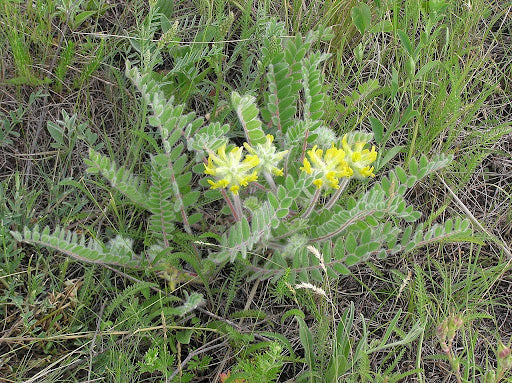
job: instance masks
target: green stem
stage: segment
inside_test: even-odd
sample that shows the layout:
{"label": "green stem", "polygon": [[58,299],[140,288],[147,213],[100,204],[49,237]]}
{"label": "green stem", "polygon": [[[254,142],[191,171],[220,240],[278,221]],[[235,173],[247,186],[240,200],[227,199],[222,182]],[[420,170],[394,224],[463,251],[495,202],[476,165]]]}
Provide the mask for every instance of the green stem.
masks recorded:
{"label": "green stem", "polygon": [[425,332],[425,322],[423,322],[423,326],[422,331],[420,335],[418,345],[416,359],[416,369],[418,370],[417,375],[418,381],[419,383],[423,383],[424,382],[422,373],[421,372],[421,366],[422,356],[421,351],[422,353],[422,348]]}

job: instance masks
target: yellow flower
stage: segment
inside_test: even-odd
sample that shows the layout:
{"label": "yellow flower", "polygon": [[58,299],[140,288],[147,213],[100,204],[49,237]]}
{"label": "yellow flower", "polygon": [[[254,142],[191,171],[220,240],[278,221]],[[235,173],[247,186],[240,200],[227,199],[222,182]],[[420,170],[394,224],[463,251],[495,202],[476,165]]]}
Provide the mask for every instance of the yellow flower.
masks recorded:
{"label": "yellow flower", "polygon": [[281,161],[288,152],[286,149],[286,151],[276,152],[276,148],[273,144],[274,137],[270,134],[266,136],[266,142],[263,144],[256,144],[255,147],[251,147],[248,143],[244,143],[244,147],[252,154],[259,158],[259,163],[257,167],[256,166],[256,171],[261,171],[274,174],[279,176],[283,175],[283,169],[278,167],[279,162]]}
{"label": "yellow flower", "polygon": [[312,183],[319,189],[323,186],[330,188],[339,189],[339,179],[343,177],[349,177],[353,174],[352,170],[348,165],[345,159],[345,152],[341,149],[336,148],[333,143],[332,147],[326,150],[325,156],[322,149],[317,149],[317,145],[307,152],[310,159],[304,158],[303,165],[300,169],[309,174],[315,174],[316,177]]}
{"label": "yellow flower", "polygon": [[212,189],[221,188],[227,188],[235,194],[239,194],[240,186],[247,186],[249,182],[257,181],[257,172],[254,168],[259,164],[259,160],[257,156],[253,155],[248,155],[242,160],[243,147],[235,147],[226,155],[226,145],[224,144],[217,150],[217,155],[211,151],[209,153],[208,164],[204,164],[205,168],[204,173],[216,177],[217,181],[207,180]]}
{"label": "yellow flower", "polygon": [[347,135],[345,134],[342,140],[342,146],[346,154],[345,159],[354,173],[354,177],[360,179],[368,177],[373,177],[375,176],[373,172],[374,167],[370,166],[377,158],[377,153],[374,146],[372,146],[371,150],[363,149],[367,142],[364,141],[356,142],[349,144],[347,140]]}

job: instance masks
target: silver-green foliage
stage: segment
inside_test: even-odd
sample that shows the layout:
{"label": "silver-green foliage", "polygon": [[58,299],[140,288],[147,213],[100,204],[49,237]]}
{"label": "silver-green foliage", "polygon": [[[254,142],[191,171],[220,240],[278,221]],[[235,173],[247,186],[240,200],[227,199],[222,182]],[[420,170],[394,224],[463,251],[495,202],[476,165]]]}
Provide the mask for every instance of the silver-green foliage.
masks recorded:
{"label": "silver-green foliage", "polygon": [[137,177],[133,175],[130,171],[123,167],[119,167],[109,158],[104,156],[92,149],[89,150],[89,159],[85,161],[88,166],[87,172],[91,174],[100,174],[110,181],[111,185],[127,197],[137,206],[143,208],[147,208],[146,198],[147,186]]}
{"label": "silver-green foliage", "polygon": [[[74,232],[58,227],[52,232],[46,226],[42,231],[37,225],[31,229],[25,228],[23,232],[11,232],[18,241],[50,248],[80,261],[97,264],[136,268],[148,265],[148,261],[159,269],[159,259],[161,255],[172,258],[172,250],[180,240],[174,241],[177,223],[188,233],[192,233],[191,226],[200,221],[201,215],[194,211],[200,192],[191,186],[190,160],[186,150],[187,138],[192,136],[203,124],[202,118],[196,118],[194,113],[184,113],[184,105],[175,106],[171,100],[167,100],[149,74],[142,75],[128,64],[127,74],[139,89],[146,102],[152,107],[153,113],[148,120],[160,133],[163,151],[151,158],[151,174],[149,182],[138,177],[125,167],[119,167],[109,158],[90,148],[89,158],[85,160],[90,174],[100,174],[109,181],[113,188],[128,198],[136,208],[150,212],[148,229],[152,243],[144,255],[135,254],[132,239],[118,236],[105,243],[98,238],[87,238]],[[182,306],[168,308],[170,315],[182,315],[196,308],[203,300],[202,295],[197,293],[189,295],[185,291],[186,299]],[[183,254],[178,252],[174,256],[190,260],[190,263],[199,268],[200,263],[195,258],[199,254]],[[213,132],[218,131],[218,125],[213,125]],[[208,147],[195,146],[197,151]]]}
{"label": "silver-green foliage", "polygon": [[253,145],[256,144],[263,144],[265,141],[265,134],[261,127],[263,123],[258,119],[259,111],[255,103],[255,97],[248,95],[242,97],[237,92],[233,92],[231,98],[232,105],[241,123],[249,144]]}
{"label": "silver-green foliage", "polygon": [[[127,74],[137,86],[146,102],[152,107],[153,113],[149,118],[150,124],[157,128],[160,134],[163,148],[162,152],[152,157],[150,182],[142,180],[125,167],[119,167],[109,158],[90,148],[89,158],[85,160],[90,174],[102,174],[116,190],[127,197],[138,208],[146,210],[150,213],[149,230],[154,239],[153,247],[146,252],[152,258],[163,250],[173,248],[173,238],[178,223],[187,233],[192,233],[191,227],[201,219],[201,214],[194,209],[201,193],[192,187],[190,165],[190,159],[185,148],[191,137],[203,124],[203,118],[196,118],[195,113],[184,113],[184,105],[174,105],[172,100],[166,99],[160,89],[149,73],[142,74],[128,63]],[[88,262],[136,267],[141,265],[142,256],[136,256],[131,248],[131,241],[124,247],[117,246],[120,242],[117,238],[106,245],[98,239],[87,239],[83,236],[57,227],[52,234],[48,227],[41,231],[37,226],[31,229],[25,228],[24,233],[12,232],[18,240],[48,247],[80,260]],[[213,132],[214,137],[219,137],[219,132],[225,132],[225,128],[213,123],[210,130],[207,126],[199,131]],[[199,151],[208,149],[208,142],[193,148]],[[220,137],[221,142],[226,139]]]}
{"label": "silver-green foliage", "polygon": [[78,260],[92,263],[118,265],[121,266],[135,266],[140,264],[140,259],[133,253],[132,246],[132,240],[119,236],[111,240],[109,243],[105,244],[93,238],[89,238],[58,227],[52,232],[49,227],[45,227],[42,231],[37,225],[31,229],[25,228],[23,233],[15,232],[10,232],[18,241],[47,247],[53,249]]}
{"label": "silver-green foliage", "polygon": [[189,164],[190,160],[185,150],[187,140],[203,125],[203,118],[196,118],[195,113],[184,113],[184,105],[173,105],[173,98],[167,100],[156,82],[152,80],[150,74],[142,74],[128,62],[126,72],[127,76],[134,82],[145,100],[152,108],[153,114],[149,119],[150,124],[158,129],[161,136],[164,154],[160,154],[153,158],[152,165],[153,184],[150,190],[149,208],[154,215],[151,224],[152,229],[159,226],[158,232],[164,237],[164,245],[168,246],[168,232],[173,230],[172,222],[181,221],[186,232],[191,233],[190,227],[200,219],[200,214],[189,214],[199,197],[199,191],[190,189],[192,173],[186,168]]}
{"label": "silver-green foliage", "polygon": [[[340,198],[341,193],[326,194],[334,203],[318,203],[319,191],[312,184],[313,176],[300,170],[307,149],[315,144],[324,149],[334,145],[341,147],[341,139],[325,125],[324,112],[327,97],[320,65],[329,56],[311,51],[314,44],[329,33],[325,29],[287,39],[278,38],[274,33],[267,33],[262,44],[262,59],[258,69],[267,72],[261,119],[256,97],[233,92],[231,98],[233,113],[238,119],[249,146],[266,145],[269,133],[274,135],[277,153],[287,152],[283,160],[283,176],[267,174],[259,179],[260,186],[237,191],[234,202],[241,201],[235,222],[218,232],[219,243],[210,254],[210,259],[220,263],[237,260],[252,261],[251,269],[255,277],[277,279],[286,274],[291,281],[321,280],[326,272],[331,277],[349,273],[349,267],[373,257],[408,252],[430,243],[465,235],[469,228],[469,222],[458,218],[430,227],[416,223],[422,215],[406,202],[405,193],[420,181],[448,164],[452,157],[440,156],[429,160],[425,157],[409,160],[407,173],[401,166],[396,168],[364,192]],[[126,72],[141,94],[144,101],[153,111],[148,121],[160,134],[162,151],[151,158],[151,175],[148,181],[142,180],[123,167],[119,167],[110,159],[91,149],[87,162],[89,173],[100,174],[139,208],[150,212],[148,228],[153,242],[145,257],[135,256],[129,243],[125,246],[103,244],[57,229],[52,235],[47,228],[40,233],[38,228],[14,234],[18,239],[52,248],[79,259],[92,262],[134,265],[149,256],[150,261],[172,249],[178,230],[194,235],[193,228],[204,222],[200,202],[201,191],[206,191],[193,178],[193,172],[203,173],[206,156],[230,143],[227,135],[236,124],[204,123],[204,119],[165,96],[151,72],[142,72],[128,62]],[[345,138],[349,145],[370,141],[371,134],[351,131]],[[272,30],[284,29],[280,23],[269,22]],[[218,191],[210,191],[214,201],[222,198]],[[314,246],[322,255],[317,257],[307,247]],[[261,256],[266,248],[270,250],[265,258]]]}
{"label": "silver-green foliage", "polygon": [[[304,178],[300,178],[296,184],[289,175],[283,184],[278,187],[276,194],[268,192],[268,201],[252,212],[252,220],[251,225],[245,218],[231,227],[228,234],[221,243],[222,251],[216,255],[222,258],[228,257],[234,259],[239,255],[245,258],[249,251],[263,247],[272,248],[273,254],[271,258],[258,263],[259,257],[253,257],[253,275],[262,278],[276,278],[286,274],[291,281],[323,280],[322,268],[332,277],[349,273],[349,267],[366,260],[373,256],[384,257],[389,254],[405,253],[434,242],[451,239],[468,232],[469,221],[458,218],[448,220],[443,224],[438,224],[426,229],[422,223],[413,225],[422,215],[406,202],[403,194],[420,180],[449,163],[450,157],[440,156],[429,161],[423,156],[418,163],[414,158],[410,164],[409,175],[399,166],[367,191],[356,197],[352,196],[346,202],[345,206],[339,205],[332,210],[322,209],[312,214],[306,221],[299,216],[290,213],[290,208],[304,193]],[[308,244],[314,245],[322,252],[322,261],[310,253],[307,249]],[[400,220],[406,223],[405,229],[400,225],[394,224]]]}
{"label": "silver-green foliage", "polygon": [[[312,44],[318,39],[318,34],[312,32],[304,38],[300,36],[278,42],[274,38],[264,43],[262,66],[267,65],[267,81],[268,91],[265,95],[261,116],[267,124],[264,132],[259,121],[254,98],[246,96],[245,103],[241,102],[244,98],[235,93],[232,103],[245,134],[247,142],[252,145],[266,133],[275,134],[277,150],[287,150],[288,154],[284,161],[285,177],[275,177],[276,187],[269,186],[264,193],[255,192],[244,206],[251,212],[230,227],[222,237],[218,252],[212,256],[218,262],[233,261],[239,257],[252,260],[253,277],[277,279],[285,274],[292,281],[323,280],[322,269],[331,277],[349,273],[349,267],[375,256],[383,257],[389,254],[406,253],[433,242],[454,239],[468,234],[469,222],[458,218],[448,220],[443,224],[426,227],[418,221],[422,215],[405,201],[405,193],[423,179],[449,164],[452,156],[438,156],[430,160],[425,157],[409,160],[407,173],[401,166],[396,168],[365,192],[345,198],[330,206],[320,204],[311,214],[304,214],[312,200],[314,192],[310,177],[299,170],[307,147],[313,144],[326,148],[341,141],[333,132],[326,129],[323,121],[326,96],[324,90],[323,79],[319,66],[328,56],[310,52]],[[353,132],[347,135],[347,143],[368,142],[372,134]],[[306,249],[309,244],[315,246],[322,254],[323,259],[319,259]],[[264,249],[271,249],[270,256],[261,257]],[[303,108],[299,114],[299,103]]]}

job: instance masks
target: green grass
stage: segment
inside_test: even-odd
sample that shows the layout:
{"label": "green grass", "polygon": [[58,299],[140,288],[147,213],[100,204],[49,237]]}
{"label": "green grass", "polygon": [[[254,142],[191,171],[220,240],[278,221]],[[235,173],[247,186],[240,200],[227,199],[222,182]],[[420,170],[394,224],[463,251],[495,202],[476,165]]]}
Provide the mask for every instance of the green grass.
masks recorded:
{"label": "green grass", "polygon": [[[0,380],[8,382],[102,381],[109,382],[212,381],[231,369],[233,377],[281,382],[301,376],[302,381],[321,381],[334,351],[343,349],[348,361],[337,381],[357,382],[444,381],[482,382],[484,374],[505,364],[497,354],[498,341],[511,345],[510,252],[512,240],[512,130],[510,119],[512,112],[512,21],[510,7],[499,1],[450,2],[436,14],[415,0],[368,1],[372,16],[369,29],[362,33],[353,25],[351,11],[357,1],[325,0],[306,7],[302,1],[230,1],[158,2],[165,17],[153,14],[146,2],[131,0],[122,5],[104,1],[34,1],[0,0],[0,324]],[[157,274],[144,270],[133,272],[82,263],[58,253],[16,242],[9,232],[28,226],[58,225],[102,239],[120,234],[134,239],[141,250],[149,243],[145,212],[136,210],[103,180],[86,175],[83,160],[92,146],[140,176],[149,176],[148,153],[155,153],[158,137],[147,129],[149,108],[139,97],[124,73],[127,58],[142,67],[155,67],[154,79],[165,83],[164,92],[200,115],[209,114],[211,122],[227,123],[232,116],[227,108],[231,91],[252,92],[261,101],[264,76],[258,70],[261,28],[272,16],[285,23],[287,36],[306,33],[320,24],[333,26],[334,39],[317,47],[332,54],[323,69],[329,87],[328,123],[337,133],[361,129],[374,132],[380,154],[387,158],[379,173],[399,163],[406,168],[412,156],[454,153],[456,159],[442,175],[424,180],[408,194],[408,201],[419,207],[428,225],[469,212],[484,230],[475,225],[478,241],[433,245],[423,251],[360,264],[349,277],[323,281],[324,297],[309,289],[295,289],[285,283],[253,280],[245,262],[230,264],[205,282],[168,283],[170,269]],[[460,317],[464,323],[456,332],[450,354],[461,363],[457,374],[437,338],[436,329],[447,318]],[[182,318],[168,314],[183,290],[203,292],[205,305]],[[340,318],[354,318],[341,338]],[[164,55],[150,47],[160,39]],[[377,350],[366,357],[357,346]],[[456,200],[442,181],[458,196]]]}

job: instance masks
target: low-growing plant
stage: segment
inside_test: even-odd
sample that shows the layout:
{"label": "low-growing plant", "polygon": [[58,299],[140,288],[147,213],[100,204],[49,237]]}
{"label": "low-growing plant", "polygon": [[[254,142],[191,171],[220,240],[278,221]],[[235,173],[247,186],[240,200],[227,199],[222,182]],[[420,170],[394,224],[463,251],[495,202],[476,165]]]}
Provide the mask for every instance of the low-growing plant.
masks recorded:
{"label": "low-growing plant", "polygon": [[37,91],[30,94],[27,105],[25,106],[20,106],[16,109],[11,111],[7,114],[5,114],[0,110],[0,147],[2,147],[13,144],[13,139],[20,136],[19,130],[17,126],[22,122],[24,117],[28,110],[34,103],[38,98],[44,97],[41,91]]}
{"label": "low-growing plant", "polygon": [[[152,139],[156,152],[150,159],[150,176],[145,180],[91,148],[86,162],[89,174],[100,174],[137,209],[147,211],[149,216],[144,244],[121,234],[103,243],[100,232],[92,238],[58,227],[52,231],[47,227],[41,230],[38,226],[11,233],[17,240],[50,248],[81,261],[139,270],[153,270],[168,280],[172,291],[178,284],[199,278],[208,289],[208,281],[216,265],[237,261],[245,263],[250,278],[279,280],[283,278],[290,284],[323,281],[325,275],[331,280],[350,273],[349,267],[376,257],[406,253],[432,242],[468,237],[469,222],[458,218],[428,227],[418,221],[422,214],[406,203],[405,192],[452,160],[450,156],[410,158],[407,173],[400,165],[385,176],[375,174],[380,162],[376,146],[370,146],[372,134],[356,130],[339,136],[323,121],[327,98],[320,66],[329,56],[311,49],[318,40],[330,38],[330,31],[323,28],[287,39],[281,38],[284,25],[270,21],[262,45],[259,69],[264,74],[266,92],[241,95],[235,91],[231,93],[232,122],[223,124],[213,118],[208,122],[166,97],[149,66],[143,71],[127,62],[126,73],[153,112],[147,122],[157,130],[159,140]],[[183,291],[185,303],[178,307],[171,306],[180,299],[169,299],[168,323],[202,303],[202,294]],[[346,356],[335,354],[327,371],[336,378],[358,361],[343,361]],[[254,370],[255,376],[264,376],[269,382],[275,378],[275,370],[265,370],[265,362],[271,355],[261,354],[261,371]],[[145,371],[155,369],[166,375],[174,362],[168,359],[163,366],[154,366],[149,361],[140,367]],[[308,327],[301,323],[301,338],[312,340]],[[311,372],[316,373],[313,357],[308,362]],[[334,344],[335,351],[346,352],[343,345]],[[237,372],[232,377],[247,379],[248,375]],[[62,131],[52,125],[55,135]],[[343,331],[344,322],[338,326],[338,332]],[[282,360],[278,352],[272,358]],[[380,182],[368,181],[378,176]],[[195,271],[188,271],[185,263]],[[139,254],[134,250],[143,247]]]}
{"label": "low-growing plant", "polygon": [[[232,113],[238,118],[230,125],[212,121],[205,126],[203,118],[166,98],[150,72],[142,73],[128,62],[126,72],[153,111],[148,122],[160,132],[161,148],[151,159],[150,183],[137,177],[123,167],[119,167],[110,159],[91,149],[87,162],[89,174],[100,173],[138,208],[150,211],[148,244],[141,256],[134,253],[133,240],[119,236],[107,244],[58,228],[52,233],[49,228],[26,228],[24,233],[12,232],[18,240],[49,247],[81,260],[139,268],[151,265],[157,270],[162,267],[178,281],[183,273],[178,260],[188,262],[203,279],[211,263],[201,261],[208,251],[208,259],[218,264],[239,259],[247,261],[253,277],[279,279],[285,272],[290,281],[322,280],[322,268],[331,277],[350,273],[349,267],[373,257],[408,252],[426,244],[463,235],[468,230],[469,222],[458,218],[428,227],[415,223],[422,215],[405,201],[405,193],[421,180],[449,163],[452,157],[440,156],[429,160],[425,157],[410,160],[408,173],[399,166],[370,186],[367,178],[373,178],[378,156],[376,148],[367,146],[373,135],[360,131],[350,132],[339,138],[323,121],[326,99],[320,65],[329,55],[310,51],[316,41],[330,37],[329,31],[321,28],[302,36],[279,40],[274,36],[263,41],[260,67],[266,71],[267,92],[263,93],[261,113],[255,96],[231,93]],[[344,193],[352,183],[365,184],[366,192]],[[196,240],[183,251],[181,231]],[[322,259],[310,255],[307,248],[310,244],[322,252]],[[222,225],[212,217],[219,214],[227,216]],[[267,26],[276,30],[285,28],[271,21]],[[240,136],[239,129],[243,132],[244,142]]]}
{"label": "low-growing plant", "polygon": [[[508,85],[500,65],[495,65],[497,46],[481,57],[473,42],[488,43],[501,17],[481,16],[479,2],[467,3],[472,17],[451,21],[466,4],[374,1],[328,2],[309,7],[296,0],[280,8],[287,18],[285,24],[268,19],[273,3],[195,2],[201,16],[165,0],[142,2],[112,9],[100,24],[98,18],[107,7],[102,2],[40,1],[28,8],[8,0],[5,38],[9,84],[49,84],[42,71],[53,76],[50,95],[43,100],[40,119],[24,118],[25,106],[0,118],[0,146],[15,150],[5,158],[18,167],[26,161],[18,155],[18,144],[33,137],[30,121],[39,120],[28,163],[35,162],[34,144],[44,143],[58,151],[36,153],[55,158],[53,176],[42,157],[32,169],[38,180],[51,186],[47,195],[28,173],[22,190],[18,176],[1,181],[5,203],[0,208],[4,257],[1,300],[5,308],[4,343],[35,342],[40,346],[27,355],[12,346],[0,366],[8,369],[22,361],[12,377],[85,379],[134,377],[170,381],[192,381],[211,378],[214,367],[220,381],[276,381],[293,376],[296,381],[398,381],[416,373],[419,382],[429,378],[429,364],[462,380],[504,381],[510,373],[510,346],[500,345],[484,367],[475,351],[482,338],[468,329],[468,308],[479,313],[472,304],[492,312],[494,298],[483,298],[502,282],[506,267],[487,269],[488,262],[468,262],[466,247],[459,246],[459,256],[443,253],[452,246],[430,246],[431,242],[473,240],[466,220],[445,218],[452,198],[426,192],[426,203],[432,212],[425,220],[406,200],[436,185],[431,175],[450,163],[452,156],[418,157],[422,154],[457,152],[458,161],[443,177],[456,194],[475,177],[474,171],[491,152],[486,150],[511,130],[499,120],[481,109]],[[367,263],[372,275],[342,279],[344,294],[351,292],[350,282],[360,283],[370,300],[378,300],[379,309],[366,320],[368,299],[338,312],[343,300],[330,289],[358,263],[361,271]],[[457,334],[442,335],[447,322],[440,322],[441,355],[425,358],[435,311],[452,312],[464,313],[464,325]],[[41,130],[55,97],[84,107],[94,120],[89,131],[81,111],[73,110]],[[89,359],[65,356],[67,368],[50,372],[54,364],[41,368],[51,355],[66,352],[73,346],[89,348]],[[63,177],[85,145],[92,147],[86,160],[89,174],[77,181]],[[68,255],[64,263],[16,244],[16,239]],[[398,260],[392,284],[374,259],[391,255]],[[330,29],[312,30],[314,20],[338,22],[338,42],[332,42]],[[490,32],[461,34],[457,26],[477,21]],[[94,90],[106,89],[114,110],[103,108]],[[274,321],[283,304],[296,303],[281,319],[281,329]],[[295,342],[283,330],[287,317],[297,332]],[[116,94],[121,95],[123,122],[118,130]],[[417,249],[424,244],[435,271],[421,274],[432,266]],[[382,326],[381,313],[387,312],[391,302],[391,324]],[[115,68],[122,56],[127,58],[126,75]],[[198,326],[204,319],[191,312],[196,310],[217,320]],[[387,173],[391,163],[396,166],[399,152],[406,162]],[[479,127],[487,129],[488,121],[497,127],[483,137]],[[339,56],[338,66],[319,47]],[[73,259],[100,265],[82,268]],[[56,40],[51,25],[62,26]],[[442,266],[454,265],[454,278]],[[155,283],[154,272],[169,283]],[[123,24],[124,18],[137,21],[137,26]],[[113,87],[108,74],[110,66],[116,80]],[[504,20],[496,34],[508,31]],[[22,88],[15,97],[19,103],[25,94]],[[294,36],[290,26],[307,34]],[[246,295],[247,280],[256,280]],[[137,92],[126,91],[130,80]],[[81,87],[77,101],[72,88]],[[94,73],[96,87],[88,87]],[[61,224],[54,230],[40,226]],[[408,268],[414,257],[414,275]],[[408,307],[403,317],[398,307]]]}
{"label": "low-growing plant", "polygon": [[247,355],[239,359],[238,363],[234,366],[226,373],[221,373],[220,378],[222,383],[258,382],[267,383],[276,382],[283,367],[284,363],[284,358],[282,354],[282,346],[277,342],[273,342],[268,345],[268,351],[262,352],[254,353],[250,359]]}
{"label": "low-growing plant", "polygon": [[498,339],[495,350],[496,360],[496,368],[490,366],[488,361],[485,369],[476,365],[464,363],[463,358],[460,354],[464,353],[464,347],[462,347],[462,352],[458,353],[454,345],[458,333],[463,332],[465,326],[469,324],[463,317],[451,314],[438,325],[436,332],[440,347],[446,359],[449,364],[457,382],[464,382],[470,380],[470,370],[482,371],[482,381],[486,383],[499,383],[505,378],[509,376],[509,371],[512,367],[512,353],[510,347],[510,343],[506,345]]}

